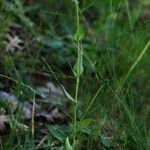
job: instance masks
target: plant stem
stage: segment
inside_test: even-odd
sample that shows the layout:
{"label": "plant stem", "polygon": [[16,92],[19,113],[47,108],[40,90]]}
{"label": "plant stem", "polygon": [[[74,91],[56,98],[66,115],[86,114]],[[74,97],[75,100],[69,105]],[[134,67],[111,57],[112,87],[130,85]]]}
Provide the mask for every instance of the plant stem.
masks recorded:
{"label": "plant stem", "polygon": [[[76,77],[76,85],[75,98],[74,113],[74,127],[76,130],[77,120],[77,110],[78,96],[79,84],[80,78],[78,74]],[[77,28],[76,26],[78,32],[78,30],[80,25],[80,21],[79,18],[80,20],[79,15],[79,7],[78,3],[74,4],[76,5],[76,16]],[[78,38],[77,43],[77,55],[78,59],[77,57],[78,64],[77,62],[78,65],[78,69],[79,68],[80,62],[79,63],[80,51],[80,41]],[[77,135],[74,135],[74,138],[73,139],[75,143],[75,136]]]}
{"label": "plant stem", "polygon": [[78,29],[80,25],[79,14],[79,6],[77,2],[76,5],[76,17],[77,25],[77,29]]}
{"label": "plant stem", "polygon": [[75,101],[74,114],[74,124],[75,128],[76,126],[77,122],[76,124],[77,120],[77,107],[78,97],[79,83],[79,77],[77,77],[76,80],[76,88],[75,97]]}
{"label": "plant stem", "polygon": [[104,86],[104,84],[102,84],[92,99],[85,112],[82,118],[82,121],[90,109],[94,102],[101,90]]}
{"label": "plant stem", "polygon": [[33,96],[33,100],[32,113],[32,137],[34,140],[34,136],[35,124],[34,118],[35,112],[35,92]]}

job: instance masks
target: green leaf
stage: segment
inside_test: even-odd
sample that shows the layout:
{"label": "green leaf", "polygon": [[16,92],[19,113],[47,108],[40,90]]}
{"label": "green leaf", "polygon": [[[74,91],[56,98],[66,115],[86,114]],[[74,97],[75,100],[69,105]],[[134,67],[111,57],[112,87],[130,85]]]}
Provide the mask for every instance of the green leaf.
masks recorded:
{"label": "green leaf", "polygon": [[40,7],[39,4],[35,4],[33,5],[25,6],[24,9],[24,13],[29,13],[37,11],[39,11]]}
{"label": "green leaf", "polygon": [[65,143],[65,150],[73,150],[72,146],[70,144],[68,136]]}
{"label": "green leaf", "polygon": [[79,1],[77,0],[72,0],[72,2],[76,3],[74,4],[79,4]]}
{"label": "green leaf", "polygon": [[[88,127],[93,121],[93,119],[89,118],[87,119],[86,119],[82,121],[77,124],[77,128],[75,129],[73,134],[78,133],[76,132],[80,132],[88,134],[91,132]],[[85,131],[85,129],[86,129],[86,130]]]}
{"label": "green leaf", "polygon": [[87,118],[89,119],[86,119],[82,121],[78,124],[78,130],[81,130],[86,128],[91,124],[93,120],[91,118]]}
{"label": "green leaf", "polygon": [[67,92],[62,84],[61,85],[61,86],[67,98],[72,101],[75,102],[74,98],[72,98],[72,96]]}
{"label": "green leaf", "polygon": [[75,77],[79,77],[83,72],[84,68],[83,67],[83,49],[82,49],[80,50],[79,51],[79,52],[77,60],[75,65],[73,69],[73,72]]}
{"label": "green leaf", "polygon": [[48,37],[44,36],[39,36],[37,39],[37,41],[44,45],[44,46],[49,47],[53,49],[58,49],[62,48],[64,44],[61,40],[57,39],[52,39]]}
{"label": "green leaf", "polygon": [[77,30],[76,35],[75,33],[74,38],[76,41],[80,41],[84,38],[85,34],[83,27],[84,26],[79,26],[79,28]]}
{"label": "green leaf", "polygon": [[53,137],[62,142],[65,141],[68,135],[71,131],[69,130],[72,130],[68,127],[61,126],[63,127],[55,126],[48,126],[48,130]]}

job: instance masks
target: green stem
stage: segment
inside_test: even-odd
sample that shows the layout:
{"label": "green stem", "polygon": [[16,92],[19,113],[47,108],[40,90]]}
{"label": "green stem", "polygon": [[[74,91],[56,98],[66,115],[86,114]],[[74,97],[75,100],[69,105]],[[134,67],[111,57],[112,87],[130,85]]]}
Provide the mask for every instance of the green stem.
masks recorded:
{"label": "green stem", "polygon": [[[74,113],[74,127],[76,130],[77,122],[77,111],[78,97],[79,84],[80,78],[78,74],[76,77],[76,85],[75,98]],[[78,30],[80,25],[79,10],[79,6],[77,2],[76,5],[76,16],[77,28],[77,32]],[[80,51],[80,42],[78,38],[77,43],[77,50],[78,54],[77,55],[78,67],[79,69],[80,61],[79,63]],[[75,139],[76,135],[75,133],[73,138],[74,142],[75,144]]]}
{"label": "green stem", "polygon": [[76,124],[77,120],[77,107],[78,97],[79,83],[79,77],[77,77],[76,80],[76,88],[75,97],[75,101],[74,114],[74,125],[76,128],[77,122]]}
{"label": "green stem", "polygon": [[79,14],[79,6],[77,2],[76,5],[76,15],[77,25],[77,29],[78,29],[80,25]]}
{"label": "green stem", "polygon": [[[79,6],[77,2],[76,5],[76,15],[77,27],[77,32],[80,26],[80,22],[79,11]],[[78,38],[77,42],[77,46],[78,54],[78,58],[79,58],[80,52],[80,42]],[[78,64],[79,65],[79,61]],[[79,68],[79,66],[77,67]],[[78,59],[78,60],[79,60],[79,59]]]}
{"label": "green stem", "polygon": [[129,3],[128,0],[125,0],[126,7],[129,21],[130,29],[133,30],[133,25],[132,18],[129,7]]}
{"label": "green stem", "polygon": [[83,120],[90,109],[94,102],[101,90],[104,86],[104,84],[102,84],[92,99],[85,112],[82,118],[82,120]]}

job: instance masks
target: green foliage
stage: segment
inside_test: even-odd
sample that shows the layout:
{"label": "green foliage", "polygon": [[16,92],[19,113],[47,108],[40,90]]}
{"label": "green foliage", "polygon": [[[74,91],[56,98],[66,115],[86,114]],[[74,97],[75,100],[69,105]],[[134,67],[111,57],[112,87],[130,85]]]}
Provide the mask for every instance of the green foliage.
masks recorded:
{"label": "green foliage", "polygon": [[79,123],[77,129],[77,131],[82,131],[84,129],[88,128],[88,127],[93,121],[91,118],[90,119],[86,119],[80,122]]}
{"label": "green foliage", "polygon": [[76,4],[78,4],[80,2],[77,0],[71,0]]}
{"label": "green foliage", "polygon": [[[149,64],[150,57],[149,44],[150,35],[149,12],[149,0],[135,0],[131,1],[127,0],[122,1],[118,0],[79,0],[62,1],[58,0],[47,0],[43,1],[37,0],[0,0],[0,90],[10,91],[19,97],[19,101],[25,101],[33,98],[33,90],[37,83],[46,83],[45,79],[56,80],[60,85],[63,90],[66,97],[69,101],[63,107],[63,111],[68,114],[69,118],[66,126],[41,125],[40,127],[36,126],[35,132],[36,136],[31,139],[31,130],[25,133],[24,132],[16,133],[12,131],[6,136],[0,136],[0,149],[34,149],[42,141],[41,147],[41,149],[63,149],[72,150],[75,142],[83,149],[144,149],[150,150],[149,141],[150,141],[149,132],[149,123],[150,125],[149,112],[150,73]],[[22,52],[13,54],[6,52],[5,43],[7,29],[13,25],[20,28],[25,41],[25,46]],[[0,107],[8,109],[10,105],[0,100]],[[77,110],[76,116],[76,125],[74,126],[73,122],[74,106]],[[79,19],[75,14],[77,4],[79,7]],[[43,134],[48,137],[43,142]],[[19,116],[17,110],[14,116]],[[37,91],[37,99],[39,95],[40,91]],[[77,22],[79,22],[79,26],[77,28]],[[73,138],[75,134],[76,142]],[[44,63],[41,58],[46,60]],[[90,119],[83,119],[85,117]]]}
{"label": "green foliage", "polygon": [[72,98],[72,97],[66,90],[62,84],[61,86],[67,98],[72,101],[75,102],[74,98]]}
{"label": "green foliage", "polygon": [[73,150],[71,144],[70,146],[69,138],[67,137],[65,145],[65,150]]}
{"label": "green foliage", "polygon": [[83,40],[84,36],[85,38],[85,33],[83,28],[84,27],[80,26],[79,27],[77,30],[75,36],[74,34],[74,38],[76,41],[80,41]]}
{"label": "green foliage", "polygon": [[73,69],[74,76],[78,77],[81,76],[82,72],[83,74],[83,49],[80,49],[79,52],[79,57],[78,57],[75,65]]}

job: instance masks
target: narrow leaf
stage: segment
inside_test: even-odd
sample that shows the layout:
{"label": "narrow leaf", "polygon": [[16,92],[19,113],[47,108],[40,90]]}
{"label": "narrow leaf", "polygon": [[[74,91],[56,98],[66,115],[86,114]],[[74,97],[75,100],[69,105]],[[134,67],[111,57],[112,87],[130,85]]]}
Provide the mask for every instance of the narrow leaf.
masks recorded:
{"label": "narrow leaf", "polygon": [[65,150],[73,150],[72,146],[70,144],[68,136],[65,143]]}
{"label": "narrow leaf", "polygon": [[93,120],[90,118],[88,119],[86,119],[80,122],[78,126],[78,130],[81,130],[86,128],[91,124]]}
{"label": "narrow leaf", "polygon": [[83,72],[83,49],[81,49],[80,51],[79,49],[79,54],[75,65],[73,71],[75,77],[76,75],[76,77],[81,75]]}
{"label": "narrow leaf", "polygon": [[72,101],[75,102],[75,101],[72,97],[66,90],[62,84],[61,85],[61,86],[67,98]]}
{"label": "narrow leaf", "polygon": [[79,1],[77,0],[72,0],[72,2],[76,3],[74,4],[79,4]]}
{"label": "narrow leaf", "polygon": [[84,26],[79,26],[79,28],[77,30],[76,35],[75,33],[74,38],[76,41],[80,41],[84,38],[85,34],[83,27]]}

